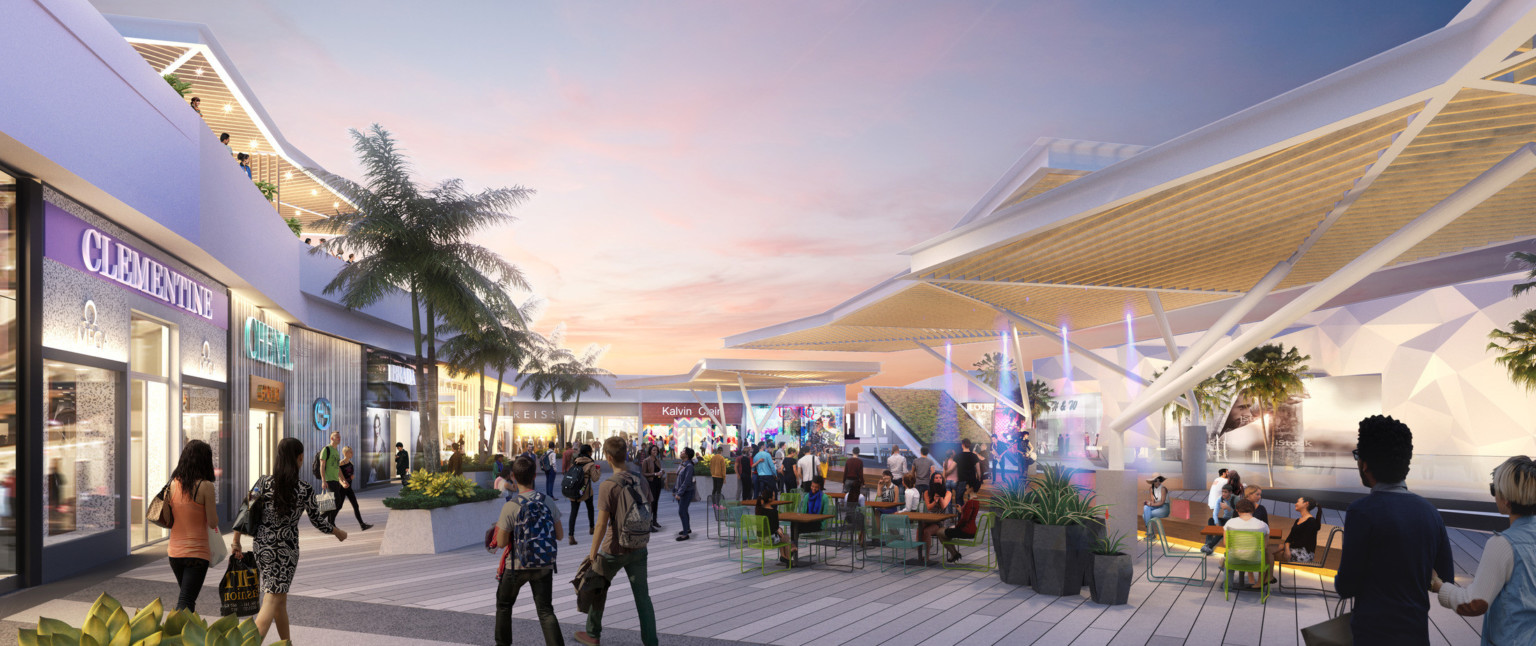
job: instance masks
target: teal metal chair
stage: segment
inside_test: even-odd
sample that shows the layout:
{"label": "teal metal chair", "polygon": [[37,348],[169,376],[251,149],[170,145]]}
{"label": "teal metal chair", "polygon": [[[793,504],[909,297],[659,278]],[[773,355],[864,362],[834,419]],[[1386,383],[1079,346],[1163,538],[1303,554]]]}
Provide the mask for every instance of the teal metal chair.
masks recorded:
{"label": "teal metal chair", "polygon": [[959,539],[939,540],[943,546],[966,547],[982,547],[986,555],[985,564],[979,563],[963,563],[959,562],[951,563],[945,557],[941,562],[943,568],[951,570],[992,571],[997,566],[991,546],[991,528],[994,522],[994,512],[984,512],[979,514],[976,523],[977,531],[974,537],[970,539]]}
{"label": "teal metal chair", "polygon": [[[757,568],[765,576],[774,573],[788,571],[789,567],[770,569],[767,553],[771,552],[775,553],[774,562],[778,562],[778,551],[786,545],[777,541],[777,534],[770,531],[767,516],[747,515],[741,518],[738,528],[738,533],[742,538],[741,551],[739,555],[740,572],[745,573]],[[759,553],[759,565],[750,567],[746,556],[749,549]]]}
{"label": "teal metal chair", "polygon": [[[865,517],[860,509],[846,515],[838,514],[836,518],[823,524],[826,536],[810,544],[821,550],[824,564],[833,567],[847,567],[850,572],[856,569],[863,569],[867,565],[868,555],[867,546],[859,544],[858,537],[865,529]],[[834,562],[835,554],[844,549],[848,550],[849,561],[845,564]]]}
{"label": "teal metal chair", "polygon": [[731,551],[731,546],[739,543],[739,534],[737,530],[740,519],[753,508],[737,505],[720,507],[716,510],[717,540],[728,548],[728,559]]}
{"label": "teal metal chair", "polygon": [[[905,575],[910,567],[904,557],[905,550],[921,548],[923,543],[912,538],[914,529],[908,517],[903,515],[886,515],[881,518],[880,530],[882,573],[899,565]],[[885,555],[889,551],[889,556]]]}
{"label": "teal metal chair", "polygon": [[1226,550],[1223,566],[1225,571],[1224,582],[1224,600],[1228,598],[1233,575],[1237,573],[1253,573],[1257,575],[1261,588],[1261,604],[1266,603],[1269,596],[1269,573],[1265,566],[1267,537],[1265,531],[1227,530],[1225,534]]}
{"label": "teal metal chair", "polygon": [[[1204,554],[1199,552],[1190,552],[1176,548],[1169,543],[1161,518],[1153,518],[1148,528],[1149,537],[1155,532],[1157,538],[1147,549],[1147,579],[1160,583],[1164,582],[1188,585],[1206,585],[1208,576],[1208,562]],[[1196,559],[1199,563],[1200,577],[1180,577],[1168,575],[1161,576],[1154,574],[1154,560],[1159,547],[1164,559]]]}

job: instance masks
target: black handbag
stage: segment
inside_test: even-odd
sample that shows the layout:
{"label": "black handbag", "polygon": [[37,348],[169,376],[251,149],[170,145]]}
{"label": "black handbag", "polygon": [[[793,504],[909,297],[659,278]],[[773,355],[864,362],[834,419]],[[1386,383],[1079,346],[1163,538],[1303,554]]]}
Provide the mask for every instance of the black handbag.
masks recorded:
{"label": "black handbag", "polygon": [[233,530],[242,534],[254,537],[258,528],[262,523],[262,492],[258,483],[248,494],[238,511],[232,525]]}

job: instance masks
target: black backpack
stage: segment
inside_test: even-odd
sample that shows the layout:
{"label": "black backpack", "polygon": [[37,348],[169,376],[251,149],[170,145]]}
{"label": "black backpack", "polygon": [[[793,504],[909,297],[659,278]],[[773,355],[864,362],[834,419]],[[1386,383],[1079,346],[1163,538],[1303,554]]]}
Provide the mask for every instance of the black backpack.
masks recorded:
{"label": "black backpack", "polygon": [[572,500],[582,497],[587,487],[586,464],[577,463],[572,465],[566,472],[562,481],[561,490],[563,495]]}
{"label": "black backpack", "polygon": [[316,454],[312,464],[312,473],[315,479],[324,482],[323,471],[323,463],[326,452],[331,446],[326,445]]}

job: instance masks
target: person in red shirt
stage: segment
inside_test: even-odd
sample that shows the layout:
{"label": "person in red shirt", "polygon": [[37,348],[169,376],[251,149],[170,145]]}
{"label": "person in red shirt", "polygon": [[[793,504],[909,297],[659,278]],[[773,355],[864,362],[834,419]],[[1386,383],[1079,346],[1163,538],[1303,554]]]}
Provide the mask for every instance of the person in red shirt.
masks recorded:
{"label": "person in red shirt", "polygon": [[[943,533],[945,540],[964,539],[973,539],[977,532],[977,521],[980,505],[976,495],[979,491],[979,482],[966,482],[966,500],[961,508],[959,518],[955,526],[945,529]],[[953,545],[945,545],[948,555],[948,562],[958,561],[961,557],[961,553]]]}
{"label": "person in red shirt", "polygon": [[844,479],[843,486],[847,496],[845,502],[847,508],[852,509],[858,506],[862,488],[864,484],[863,462],[859,455],[860,449],[855,446],[844,467]]}

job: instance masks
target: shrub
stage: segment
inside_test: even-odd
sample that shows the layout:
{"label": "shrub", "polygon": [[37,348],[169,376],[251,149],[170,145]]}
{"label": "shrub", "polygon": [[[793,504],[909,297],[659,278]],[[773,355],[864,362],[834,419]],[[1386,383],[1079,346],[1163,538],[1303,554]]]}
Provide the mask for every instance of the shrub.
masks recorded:
{"label": "shrub", "polygon": [[[21,629],[17,641],[24,646],[35,644],[71,644],[128,645],[179,644],[187,646],[222,645],[257,645],[261,639],[252,619],[241,620],[233,615],[225,615],[210,625],[194,612],[177,610],[165,615],[162,623],[163,606],[157,598],[130,618],[117,600],[103,593],[92,605],[83,626],[76,628],[56,619],[40,618],[36,629]],[[278,641],[272,646],[286,646],[289,642]]]}
{"label": "shrub", "polygon": [[383,501],[386,507],[392,509],[436,509],[466,503],[478,502],[495,499],[499,495],[497,491],[479,486],[466,477],[442,473],[430,473],[418,470],[410,479],[408,487],[402,488],[401,493],[398,497],[387,498]]}

